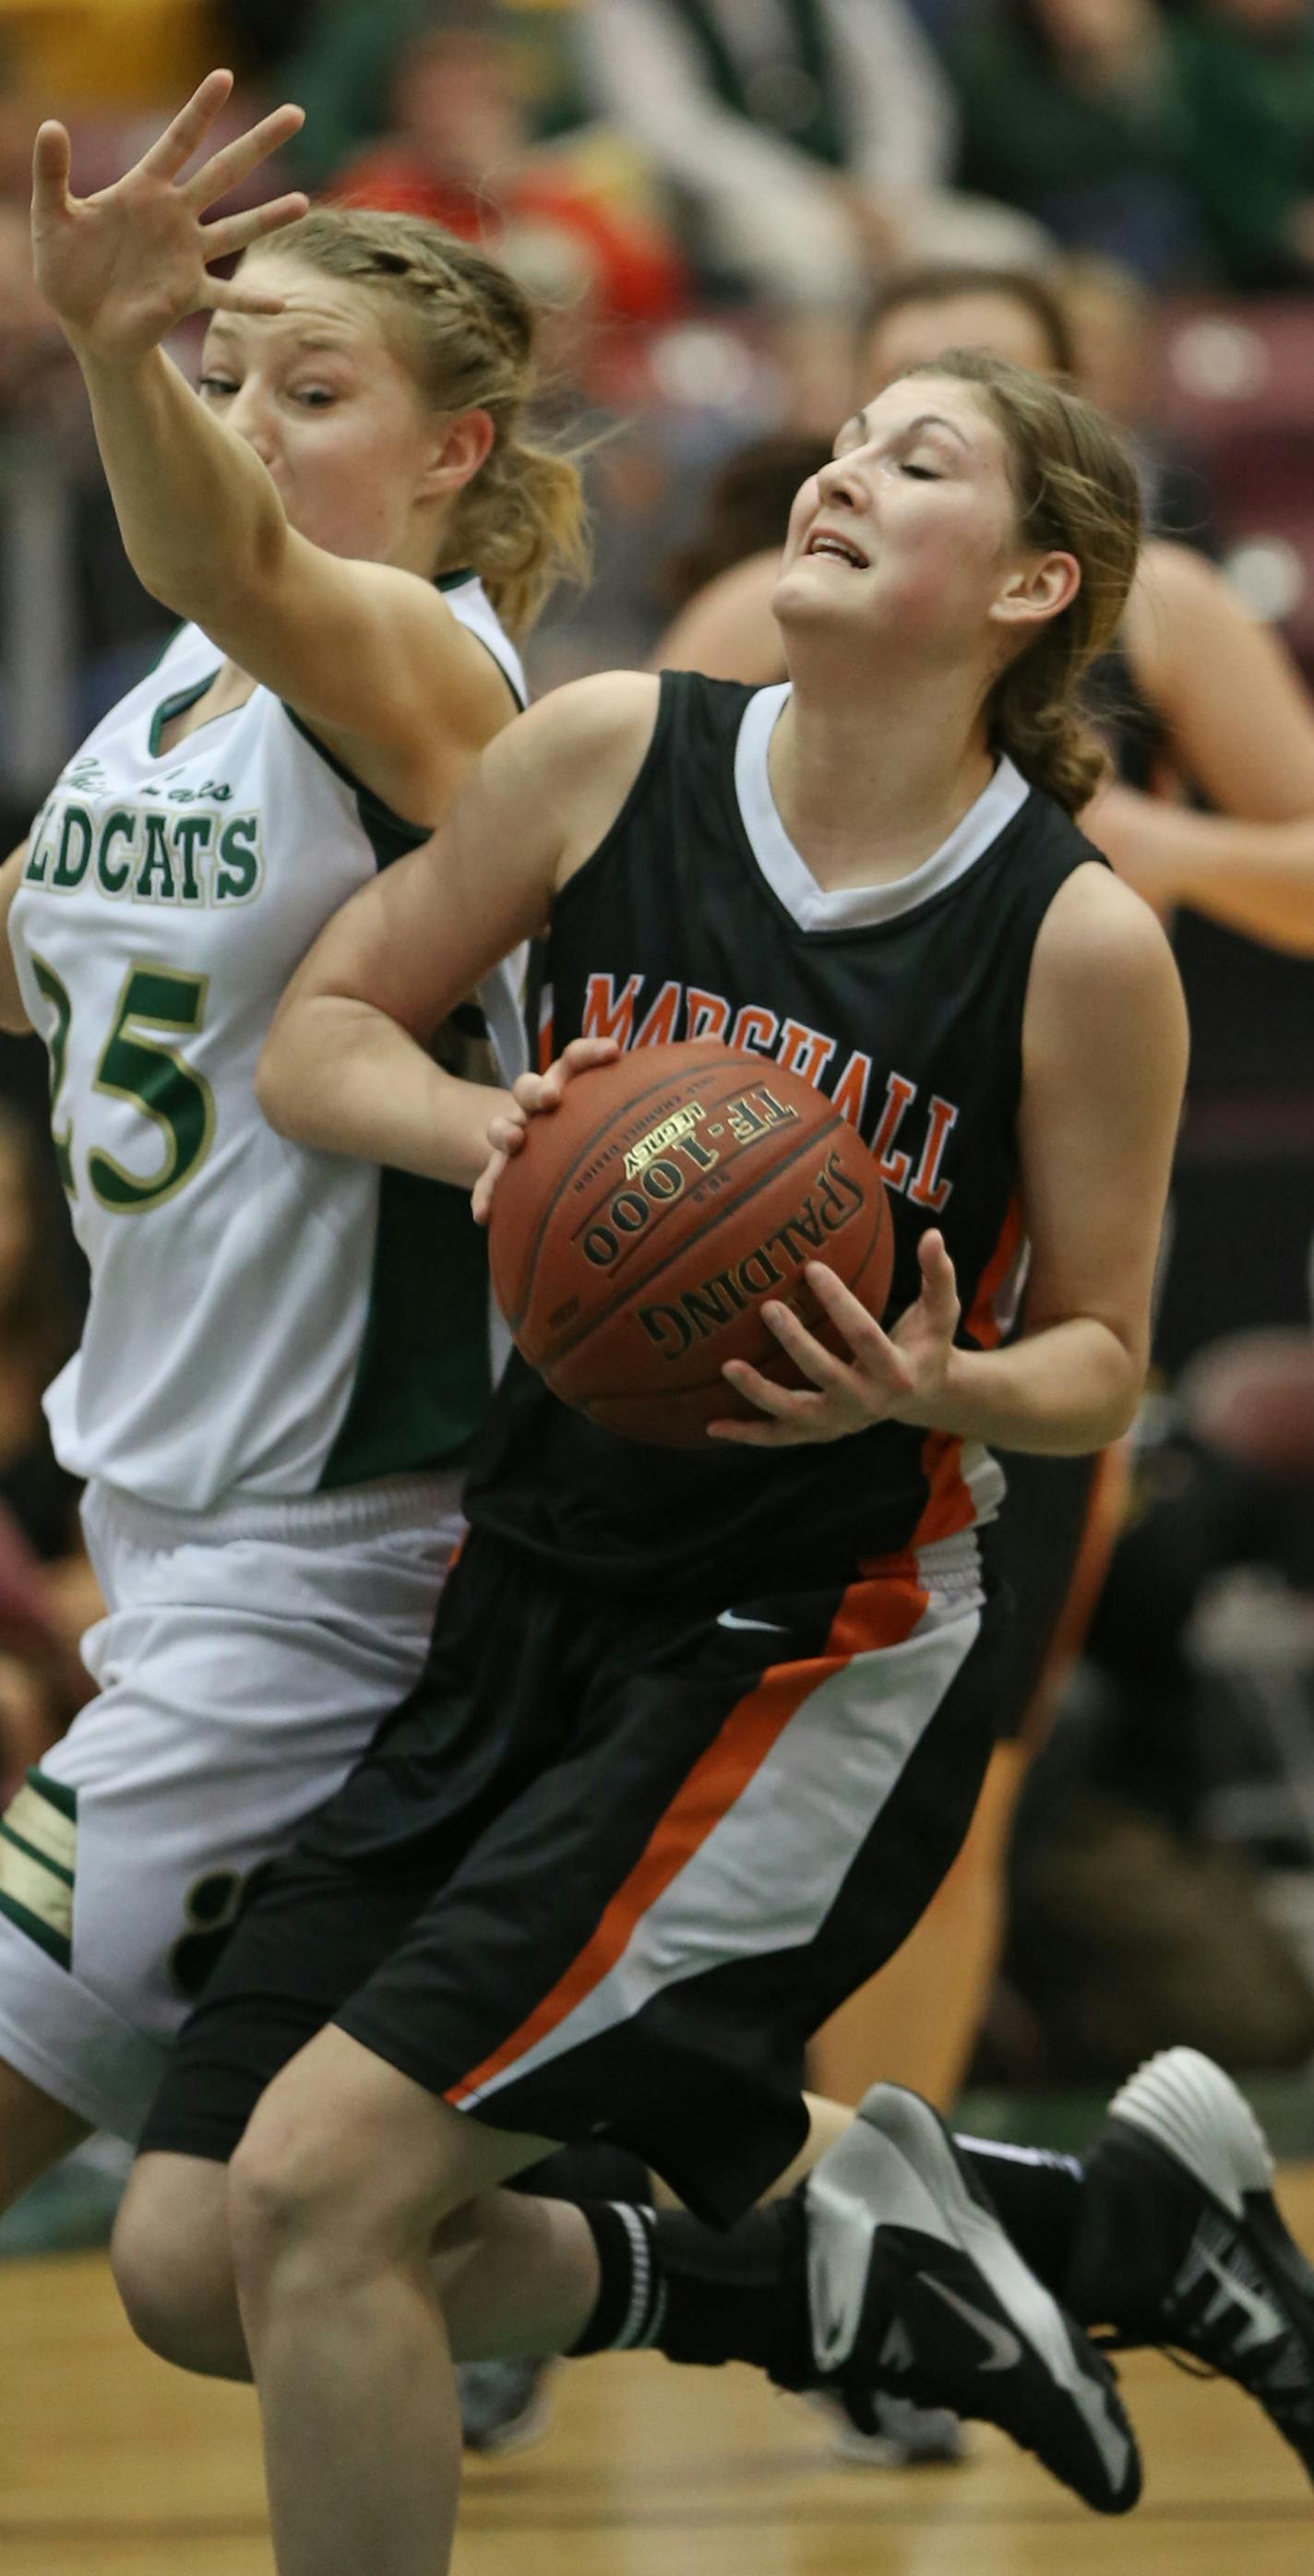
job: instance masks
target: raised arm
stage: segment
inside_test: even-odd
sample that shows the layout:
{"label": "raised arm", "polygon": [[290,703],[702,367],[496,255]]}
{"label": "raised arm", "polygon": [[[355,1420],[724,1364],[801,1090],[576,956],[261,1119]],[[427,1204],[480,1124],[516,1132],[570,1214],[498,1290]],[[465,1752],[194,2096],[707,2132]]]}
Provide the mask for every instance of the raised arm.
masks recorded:
{"label": "raised arm", "polygon": [[[298,130],[300,108],[283,106],[183,178],[232,88],[230,74],[212,73],[153,148],[115,185],[84,201],[69,194],[70,145],[62,125],[42,125],[34,153],[33,240],[36,281],[60,320],[86,379],[99,446],[127,551],[144,586],[182,617],[193,619],[236,664],[286,699],[374,789],[415,820],[428,820],[459,774],[442,766],[444,741],[458,754],[483,742],[508,713],[506,685],[427,580],[384,563],[341,559],[293,530],[273,479],[254,449],[208,410],[158,345],[190,311],[273,315],[283,300],[259,287],[259,268],[226,283],[210,276],[209,263],[247,248],[306,211],[300,194],[205,225],[202,214]],[[493,434],[486,414],[470,414],[462,435],[472,451]],[[471,464],[462,448],[453,480]]]}
{"label": "raised arm", "polygon": [[616,674],[575,683],[519,717],[487,749],[440,830],[421,848],[383,873],[335,916],[300,966],[275,1019],[257,1074],[258,1097],[271,1124],[300,1141],[471,1187],[488,1161],[488,1122],[508,1096],[448,1075],[425,1052],[434,1028],[504,955],[544,927],[555,891],[594,848],[618,811],[644,756],[656,708],[656,683],[640,674]]}

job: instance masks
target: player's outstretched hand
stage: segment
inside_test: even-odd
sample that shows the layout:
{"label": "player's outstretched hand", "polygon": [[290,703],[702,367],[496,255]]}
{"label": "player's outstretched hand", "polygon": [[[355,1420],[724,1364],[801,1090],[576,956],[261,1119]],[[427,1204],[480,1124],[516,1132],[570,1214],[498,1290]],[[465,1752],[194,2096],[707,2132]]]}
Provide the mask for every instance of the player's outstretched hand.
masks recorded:
{"label": "player's outstretched hand", "polygon": [[525,1073],[517,1079],[511,1095],[515,1106],[494,1116],[488,1128],[489,1160],[472,1190],[472,1211],[478,1224],[488,1224],[496,1184],[509,1159],[522,1148],[531,1116],[550,1112],[558,1106],[568,1082],[577,1073],[615,1061],[620,1052],[617,1042],[609,1039],[581,1038],[570,1041],[561,1057],[554,1060],[545,1073]]}
{"label": "player's outstretched hand", "polygon": [[843,1352],[827,1350],[788,1307],[773,1300],[763,1307],[764,1319],[811,1385],[802,1389],[781,1387],[743,1361],[726,1361],[722,1373],[730,1384],[769,1417],[761,1421],[728,1418],[708,1423],[710,1437],[766,1448],[837,1440],[885,1419],[932,1425],[945,1385],[959,1314],[955,1273],[941,1234],[933,1228],[920,1237],[921,1292],[888,1334],[825,1263],[806,1264],[806,1282],[849,1346]]}
{"label": "player's outstretched hand", "polygon": [[222,308],[266,314],[281,309],[281,299],[237,280],[226,282],[211,277],[208,264],[238,252],[305,213],[308,200],[299,192],[205,225],[201,216],[298,131],[304,112],[293,104],[280,107],[206,160],[188,179],[180,175],[207,137],[234,84],[231,72],[212,71],[144,157],[115,184],[84,200],[70,194],[71,146],[64,125],[48,120],[38,130],[34,150],[32,216],[33,265],[36,282],[76,350],[110,362],[127,362],[148,352],[193,310]]}

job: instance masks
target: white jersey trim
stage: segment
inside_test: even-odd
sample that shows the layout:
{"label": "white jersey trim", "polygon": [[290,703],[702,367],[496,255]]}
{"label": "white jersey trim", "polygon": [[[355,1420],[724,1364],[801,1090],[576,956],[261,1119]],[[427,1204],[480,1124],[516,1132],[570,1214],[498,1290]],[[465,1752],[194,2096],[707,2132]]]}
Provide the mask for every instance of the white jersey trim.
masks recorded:
{"label": "white jersey trim", "polygon": [[985,855],[1027,801],[1031,789],[1008,758],[1001,759],[989,784],[943,844],[916,869],[890,883],[829,891],[821,887],[786,832],[769,784],[768,751],[773,729],[792,691],[790,682],[760,688],[748,703],[740,724],[735,759],[735,785],[742,821],[755,859],[775,895],[802,931],[847,930],[880,925],[900,917],[949,888]]}

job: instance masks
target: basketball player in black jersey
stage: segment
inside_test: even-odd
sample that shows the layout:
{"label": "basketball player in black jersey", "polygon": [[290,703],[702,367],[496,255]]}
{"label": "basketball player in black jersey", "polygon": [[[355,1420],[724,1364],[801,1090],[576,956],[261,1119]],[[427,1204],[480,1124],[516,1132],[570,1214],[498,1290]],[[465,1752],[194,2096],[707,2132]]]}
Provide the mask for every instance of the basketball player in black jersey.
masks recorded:
{"label": "basketball player in black jersey", "polygon": [[[1111,754],[1117,782],[1083,818],[1083,828],[1142,893],[1183,901],[1281,946],[1309,945],[1311,875],[1296,846],[1314,779],[1314,729],[1309,698],[1280,640],[1243,613],[1214,566],[1149,529],[1116,637],[1087,673],[1083,694]],[[998,1568],[1016,1596],[997,1700],[996,1747],[968,1840],[951,1875],[896,1960],[819,2033],[809,2059],[816,2092],[854,2101],[877,2072],[907,2083],[945,2108],[958,2096],[1003,1940],[1007,1847],[1025,1763],[1044,1739],[1065,1670],[1080,1644],[1122,1516],[1125,1465],[1116,1451],[1075,1457],[1024,1455],[1006,1460],[1007,1495],[995,1539]],[[877,387],[955,344],[983,348],[1040,372],[1071,376],[1075,349],[1057,291],[1027,272],[938,265],[897,273],[884,287],[858,363],[865,387]],[[785,676],[784,643],[772,612],[785,507],[752,530],[740,495],[720,555],[713,517],[704,543],[710,569],[654,654],[654,664],[767,683]],[[1218,822],[1178,801],[1189,782],[1240,825],[1246,848],[1225,866]],[[1159,872],[1167,840],[1177,874]]]}
{"label": "basketball player in black jersey", "polygon": [[[434,2576],[454,2520],[458,2441],[449,2356],[655,2344],[680,2360],[756,2359],[784,2386],[899,2387],[999,2421],[1099,2510],[1122,2511],[1138,2493],[1136,2449],[1109,2375],[1072,2314],[1188,2344],[1253,2387],[1288,2433],[1310,2393],[1308,2285],[1268,2200],[1262,2141],[1224,2077],[1181,2051],[1134,2081],[1088,2165],[1036,2164],[1019,2191],[1003,2161],[956,2145],[916,2095],[880,2085],[798,2193],[752,2211],[807,2155],[799,2070],[807,2032],[904,1937],[961,1841],[986,1761],[1000,1616],[987,1530],[999,1483],[986,1446],[1096,1446],[1128,1423],[1144,1377],[1148,1295],[1186,1053],[1181,996],[1161,932],[1069,823],[1094,774],[1071,693],[1117,619],[1135,556],[1137,503],[1126,457],[1086,405],[1011,368],[961,356],[898,382],[842,431],[832,464],[798,496],[778,602],[794,694],[629,674],[577,685],[510,728],[446,830],[352,906],[305,964],[265,1069],[270,1113],[311,1142],[495,1187],[498,1158],[588,1060],[702,1024],[806,1068],[872,1139],[895,1203],[897,1323],[888,1339],[823,1268],[810,1274],[850,1345],[838,1359],[768,1309],[811,1384],[795,1393],[728,1366],[762,1411],[708,1454],[652,1455],[600,1435],[513,1362],[468,1502],[473,1527],[418,1690],[250,1907],[158,2101],[123,2223],[119,2274],[136,2316],[176,2353],[259,2382],[281,2576]],[[424,1052],[426,1031],[504,948],[546,922],[558,1061],[495,1120]],[[637,2149],[681,2191],[693,2216],[538,2201],[495,2188],[559,2141],[606,2133]],[[999,1346],[1024,1203],[1032,1255],[1025,1336]],[[981,2178],[999,2167],[1016,2249]],[[1279,2340],[1273,2388],[1254,2365]]]}

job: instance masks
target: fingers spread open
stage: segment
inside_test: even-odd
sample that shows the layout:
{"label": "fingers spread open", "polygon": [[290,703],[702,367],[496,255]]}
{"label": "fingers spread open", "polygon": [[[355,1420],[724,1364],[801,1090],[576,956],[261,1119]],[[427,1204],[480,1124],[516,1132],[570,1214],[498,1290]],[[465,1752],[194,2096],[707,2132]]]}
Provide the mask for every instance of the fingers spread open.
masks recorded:
{"label": "fingers spread open", "polygon": [[272,112],[209,159],[187,184],[184,193],[197,212],[222,198],[295,134],[304,122],[304,110],[289,103]]}
{"label": "fingers spread open", "polygon": [[780,1445],[782,1439],[807,1440],[827,1436],[827,1399],[819,1391],[784,1388],[745,1362],[735,1360],[724,1364],[722,1374],[738,1393],[758,1407],[765,1418],[756,1422],[730,1417],[707,1424],[709,1435],[750,1445]]}
{"label": "fingers spread open", "polygon": [[139,163],[138,170],[159,180],[175,178],[205,137],[233,88],[233,75],[230,71],[217,69],[206,76],[191,97]]}
{"label": "fingers spread open", "polygon": [[217,221],[204,228],[203,257],[207,263],[239,253],[252,243],[299,219],[307,210],[309,200],[303,193],[293,192],[253,210]]}
{"label": "fingers spread open", "polygon": [[842,1385],[850,1378],[851,1369],[845,1358],[827,1349],[805,1326],[791,1307],[771,1300],[762,1309],[763,1319],[784,1349],[815,1385],[824,1388]]}

